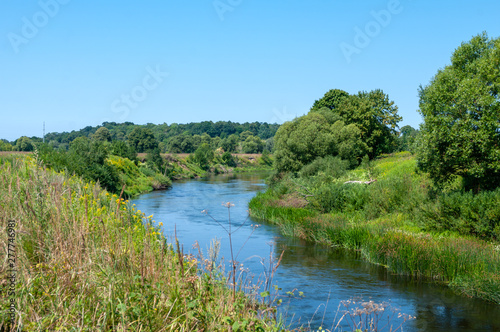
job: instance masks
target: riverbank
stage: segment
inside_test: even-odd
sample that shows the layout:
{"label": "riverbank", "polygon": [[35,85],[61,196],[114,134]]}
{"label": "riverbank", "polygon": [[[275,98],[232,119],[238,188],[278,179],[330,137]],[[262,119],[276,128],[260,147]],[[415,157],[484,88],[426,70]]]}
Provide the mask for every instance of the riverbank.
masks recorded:
{"label": "riverbank", "polygon": [[[277,224],[284,235],[291,236],[332,246],[337,246],[360,251],[366,260],[386,266],[391,272],[414,277],[431,279],[449,286],[465,296],[475,297],[500,304],[500,245],[485,225],[480,236],[462,235],[459,231],[441,230],[430,231],[428,225],[440,216],[441,211],[434,201],[428,198],[431,185],[425,174],[415,172],[415,160],[410,154],[400,154],[379,159],[371,167],[359,168],[336,177],[319,173],[315,178],[295,178],[291,176],[275,181],[265,193],[258,194],[249,204],[251,216]],[[480,216],[481,211],[475,211],[471,206],[470,211],[463,211],[452,216],[457,220],[467,220],[459,213]],[[489,218],[495,219],[495,210],[484,208],[482,213],[493,213]],[[492,193],[487,199],[498,200],[498,193]],[[347,181],[358,181],[370,183],[351,183]]]}
{"label": "riverbank", "polygon": [[[147,153],[137,154],[124,148],[120,149],[108,144],[82,139],[75,142],[73,147],[68,151],[54,150],[51,146],[41,145],[33,152],[34,158],[40,158],[46,166],[58,171],[65,171],[79,176],[88,181],[98,182],[109,191],[127,198],[131,198],[155,190],[168,189],[174,180],[197,178],[213,174],[224,174],[236,172],[248,172],[272,169],[272,157],[267,154],[243,154],[215,153],[209,149],[205,157],[194,154],[175,155],[169,154],[160,154],[158,150]],[[6,155],[16,155],[15,151]]]}
{"label": "riverbank", "polygon": [[[237,292],[235,300],[230,300],[232,295],[226,284],[226,277],[219,272],[210,260],[200,262],[192,257],[185,256],[177,249],[167,243],[159,228],[161,224],[146,216],[123,198],[102,189],[94,183],[86,182],[77,177],[46,169],[32,157],[7,156],[0,158],[0,195],[2,199],[0,213],[1,228],[0,242],[13,244],[7,261],[6,250],[2,251],[0,279],[2,283],[0,302],[0,329],[6,329],[10,321],[14,328],[25,331],[56,330],[72,327],[87,330],[149,330],[153,331],[254,330],[274,331],[281,329],[271,313],[243,294]],[[205,273],[198,272],[198,264],[207,265]],[[10,308],[15,313],[11,321]]]}
{"label": "riverbank", "polygon": [[[192,154],[163,154],[162,157],[165,161],[165,172],[173,181],[184,179],[197,178],[213,174],[225,174],[245,172],[264,171],[272,171],[272,158],[261,154],[231,154],[232,160],[223,160],[220,155],[216,155],[213,161],[204,169],[192,161]],[[139,154],[139,159],[145,157]]]}

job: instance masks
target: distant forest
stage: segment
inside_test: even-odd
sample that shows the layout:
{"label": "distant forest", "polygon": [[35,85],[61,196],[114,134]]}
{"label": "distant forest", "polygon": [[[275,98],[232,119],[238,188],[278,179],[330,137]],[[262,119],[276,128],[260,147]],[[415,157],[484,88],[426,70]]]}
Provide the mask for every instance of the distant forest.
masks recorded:
{"label": "distant forest", "polygon": [[[204,121],[196,123],[181,124],[173,123],[169,125],[165,123],[157,125],[150,123],[143,125],[137,125],[131,122],[120,123],[112,122],[105,122],[100,126],[89,126],[77,131],[57,133],[49,133],[45,135],[45,142],[55,149],[68,150],[71,142],[79,137],[96,138],[109,141],[124,141],[134,146],[137,152],[145,152],[149,149],[140,142],[154,137],[155,145],[164,153],[193,153],[201,144],[206,143],[213,149],[221,148],[227,152],[260,153],[266,150],[270,152],[273,148],[273,138],[280,125],[256,122],[242,124],[229,121]],[[13,142],[5,140],[0,141],[0,151],[16,150],[21,151],[33,151],[33,145],[43,141],[40,137],[27,137],[23,136]]]}

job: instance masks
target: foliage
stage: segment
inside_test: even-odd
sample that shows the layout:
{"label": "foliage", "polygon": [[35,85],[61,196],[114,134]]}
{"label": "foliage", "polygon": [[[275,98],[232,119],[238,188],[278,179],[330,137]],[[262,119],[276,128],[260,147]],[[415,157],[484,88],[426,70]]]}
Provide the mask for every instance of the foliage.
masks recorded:
{"label": "foliage", "polygon": [[231,153],[229,152],[224,152],[221,157],[223,163],[228,166],[231,167],[235,167],[236,165],[236,163]]}
{"label": "foliage", "polygon": [[432,179],[440,186],[455,176],[463,176],[466,189],[473,188],[476,192],[482,189],[491,189],[500,185],[500,68],[500,38],[490,40],[484,33],[475,37],[455,50],[451,59],[451,64],[440,70],[427,86],[420,89],[420,112],[424,119],[419,142],[418,154],[420,168],[430,173]]}
{"label": "foliage", "polygon": [[329,110],[335,110],[345,98],[349,96],[348,92],[338,89],[332,89],[325,93],[325,95],[320,99],[315,101],[310,111],[317,111],[323,108],[327,108]]}
{"label": "foliage", "polygon": [[122,157],[123,158],[127,158],[137,164],[138,163],[137,154],[134,148],[125,142],[125,141],[113,140],[110,149],[110,154]]}
{"label": "foliage", "polygon": [[193,157],[193,161],[198,164],[201,168],[205,170],[208,169],[211,162],[213,160],[215,156],[214,152],[207,143],[203,143],[195,152]]}
{"label": "foliage", "polygon": [[349,167],[348,161],[342,159],[339,157],[327,156],[325,157],[320,157],[316,159],[311,163],[305,166],[301,169],[299,173],[300,177],[308,177],[320,175],[326,176],[334,178],[338,178],[344,175],[347,171]]}
{"label": "foliage", "polygon": [[143,193],[151,191],[154,189],[153,184],[153,179],[156,173],[148,174],[144,174],[136,164],[128,159],[112,155],[107,158],[106,163],[113,167],[119,175],[120,184],[125,184],[123,196],[126,197],[133,197]]}
{"label": "foliage", "polygon": [[128,136],[128,141],[129,145],[133,147],[139,153],[158,148],[158,143],[151,129],[147,128],[136,127],[132,131]]}
{"label": "foliage", "polygon": [[11,151],[15,148],[6,140],[2,140],[4,139],[0,140],[0,151]]}
{"label": "foliage", "polygon": [[220,147],[226,152],[235,153],[237,152],[238,142],[238,138],[236,135],[232,134],[230,136],[223,139],[222,140],[220,144]]}
{"label": "foliage", "polygon": [[[78,137],[93,137],[99,128],[104,128],[108,129],[112,140],[126,141],[128,136],[135,128],[142,128],[151,130],[155,137],[162,152],[181,153],[192,153],[203,143],[208,143],[214,150],[221,146],[222,140],[233,135],[236,139],[236,144],[231,140],[231,149],[224,148],[224,151],[237,152],[237,145],[240,139],[239,134],[244,133],[258,137],[263,140],[267,140],[273,137],[280,125],[257,122],[247,123],[236,123],[229,121],[218,121],[218,122],[206,121],[197,123],[180,124],[174,123],[168,125],[165,123],[156,125],[149,123],[145,125],[136,125],[131,122],[120,123],[110,122],[105,122],[100,126],[95,127],[89,126],[77,131],[58,133],[48,133],[45,137],[47,142],[56,148],[66,148],[71,141]],[[149,150],[146,147],[144,151]]]}
{"label": "foliage", "polygon": [[160,152],[159,148],[155,148],[148,151],[146,157],[146,163],[147,167],[153,170],[158,173],[162,173],[164,161],[160,154]]}
{"label": "foliage", "polygon": [[264,148],[264,141],[257,137],[252,135],[249,135],[245,140],[242,145],[242,149],[243,153],[247,153],[252,154],[262,153],[262,152]]}
{"label": "foliage", "polygon": [[471,192],[456,192],[440,194],[435,201],[429,202],[422,206],[417,216],[422,223],[423,229],[442,231],[451,231],[466,235],[470,235],[487,240],[495,240],[500,242],[500,188],[493,191],[487,191],[474,194]]}
{"label": "foliage", "polygon": [[371,159],[383,153],[394,152],[397,124],[403,119],[397,114],[398,108],[382,90],[378,89],[368,92],[361,91],[355,95],[350,95],[346,92],[341,90],[329,90],[322,99],[316,101],[311,109],[311,112],[323,112],[326,110],[342,119],[346,125],[355,124],[359,130],[363,142],[367,145],[368,153]]}
{"label": "foliage", "polygon": [[102,141],[111,142],[112,138],[109,129],[105,127],[101,127],[96,130],[96,132],[92,135],[92,139],[99,141]]}
{"label": "foliage", "polygon": [[33,143],[31,139],[25,136],[22,136],[16,141],[15,146],[15,150],[18,151],[33,151],[34,147]]}
{"label": "foliage", "polygon": [[404,151],[408,151],[413,153],[415,152],[416,144],[416,140],[419,133],[419,131],[408,125],[405,126],[400,129],[400,134],[397,139],[397,149],[399,152]]}
{"label": "foliage", "polygon": [[346,125],[341,121],[336,118],[331,119],[334,123],[329,122],[325,116],[319,112],[312,112],[307,115],[298,118],[281,126],[275,137],[275,167],[278,172],[297,172],[303,167],[319,157],[324,157],[330,155],[334,156],[338,155],[349,160],[351,165],[357,165],[362,157],[366,152],[366,146],[361,140],[361,136],[358,128],[355,124]]}

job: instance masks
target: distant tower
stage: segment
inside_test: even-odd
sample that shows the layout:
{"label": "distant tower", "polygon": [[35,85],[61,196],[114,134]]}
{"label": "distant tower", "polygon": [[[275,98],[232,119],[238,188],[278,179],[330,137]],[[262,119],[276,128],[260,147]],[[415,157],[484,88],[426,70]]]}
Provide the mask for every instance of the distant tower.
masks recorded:
{"label": "distant tower", "polygon": [[43,122],[43,143],[45,143],[45,122]]}

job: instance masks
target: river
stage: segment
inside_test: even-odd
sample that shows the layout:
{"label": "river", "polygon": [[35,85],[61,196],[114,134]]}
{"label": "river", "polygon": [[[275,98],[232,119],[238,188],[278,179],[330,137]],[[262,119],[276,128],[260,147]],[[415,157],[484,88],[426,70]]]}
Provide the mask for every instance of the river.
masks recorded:
{"label": "river", "polygon": [[[247,281],[253,277],[254,284],[265,279],[265,273],[269,273],[270,254],[275,263],[283,250],[285,250],[281,263],[276,271],[272,284],[279,286],[283,301],[278,310],[294,328],[301,325],[315,329],[321,325],[330,330],[344,310],[340,302],[353,299],[386,303],[400,312],[417,317],[403,324],[403,331],[500,331],[500,306],[457,295],[446,287],[429,282],[412,280],[408,278],[393,275],[384,268],[364,261],[357,252],[327,247],[281,236],[277,227],[248,218],[248,202],[258,192],[266,189],[264,180],[268,173],[255,173],[251,174],[221,175],[207,178],[174,182],[171,190],[157,191],[142,195],[133,201],[137,208],[149,215],[153,214],[155,222],[163,222],[162,231],[171,239],[175,232],[186,253],[197,255],[198,250],[192,247],[197,242],[205,254],[214,238],[220,240],[220,255],[228,263],[231,257],[228,235],[224,228],[228,229],[228,208],[222,205],[228,201],[235,205],[229,209],[232,231],[241,226],[232,236],[234,254],[239,253],[237,260]],[[385,326],[389,312],[392,317],[390,321],[394,330],[403,321],[397,318],[399,312],[393,313],[387,308],[379,327]],[[294,291],[295,297],[286,296],[287,291]],[[342,324],[344,330],[349,325]]]}

